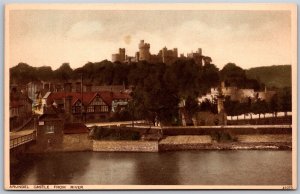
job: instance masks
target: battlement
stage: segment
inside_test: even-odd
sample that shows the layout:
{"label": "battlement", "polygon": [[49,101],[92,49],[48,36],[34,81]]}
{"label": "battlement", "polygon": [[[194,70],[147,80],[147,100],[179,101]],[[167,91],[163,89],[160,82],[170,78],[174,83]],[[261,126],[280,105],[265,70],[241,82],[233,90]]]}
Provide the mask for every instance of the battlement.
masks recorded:
{"label": "battlement", "polygon": [[145,43],[144,40],[141,40],[139,44],[139,49],[150,49],[150,44],[149,43]]}
{"label": "battlement", "polygon": [[123,62],[125,61],[125,52],[126,52],[125,48],[119,48],[119,53],[113,54],[112,55],[112,62],[118,62],[116,61]]}
{"label": "battlement", "polygon": [[179,48],[168,49],[166,46],[161,49],[157,54],[151,54],[150,51],[150,44],[145,42],[144,40],[140,40],[139,44],[138,45],[139,50],[135,54],[135,56],[127,56],[125,53],[125,48],[119,48],[119,52],[115,54],[112,55],[112,62],[131,62],[146,61],[152,63],[160,63],[162,62],[169,65],[174,63],[179,57],[182,59],[193,59],[196,63],[197,64],[201,66],[204,64],[209,64],[213,61],[212,60],[211,58],[207,56],[203,56],[201,47],[199,48],[194,52],[187,53],[187,55],[181,54],[179,56],[178,49]]}

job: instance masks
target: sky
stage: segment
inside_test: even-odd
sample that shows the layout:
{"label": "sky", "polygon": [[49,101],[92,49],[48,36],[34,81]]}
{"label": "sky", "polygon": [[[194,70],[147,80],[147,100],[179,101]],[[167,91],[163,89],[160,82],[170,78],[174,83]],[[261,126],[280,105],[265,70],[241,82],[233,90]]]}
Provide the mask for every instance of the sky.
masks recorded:
{"label": "sky", "polygon": [[35,67],[42,66],[51,66],[53,70],[57,68],[63,63],[69,63],[72,68],[80,67],[89,62],[98,62],[106,59],[111,60],[111,55],[118,52],[118,48],[125,48],[127,55],[134,56],[140,40],[150,43],[150,54],[156,54],[165,46],[169,49],[178,48],[178,53],[186,54],[201,48],[203,55],[211,57],[215,65],[221,69],[225,64],[232,62],[245,69],[260,66],[291,64],[291,16],[289,11],[224,11],[220,10],[216,11],[211,10],[191,11],[174,10],[166,11],[123,10],[119,11],[115,10],[12,10],[9,14],[9,57],[10,67],[15,66],[19,63],[23,62]]}

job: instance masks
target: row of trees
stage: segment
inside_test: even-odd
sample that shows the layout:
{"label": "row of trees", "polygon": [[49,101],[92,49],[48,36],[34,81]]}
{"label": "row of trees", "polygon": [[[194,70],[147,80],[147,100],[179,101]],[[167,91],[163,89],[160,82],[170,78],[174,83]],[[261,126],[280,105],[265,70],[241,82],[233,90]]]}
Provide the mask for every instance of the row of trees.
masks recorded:
{"label": "row of trees", "polygon": [[[276,94],[271,97],[270,101],[267,102],[267,101],[259,99],[251,100],[250,98],[244,102],[234,101],[232,101],[228,98],[225,99],[224,106],[225,112],[230,116],[237,116],[239,115],[251,113],[258,114],[260,119],[261,114],[265,116],[266,113],[272,113],[274,117],[276,117],[278,112],[285,112],[286,115],[288,113],[287,112],[291,111],[292,105],[291,100],[292,100],[291,96],[291,92],[290,88],[284,88],[280,90]],[[252,116],[251,114],[249,115]]]}
{"label": "row of trees", "polygon": [[[99,85],[117,85],[122,84],[135,86],[132,94],[133,100],[130,104],[128,111],[132,113],[137,118],[146,119],[154,123],[157,120],[163,123],[175,122],[179,120],[178,109],[178,103],[185,100],[185,107],[187,114],[191,116],[197,111],[210,109],[214,112],[217,112],[216,105],[207,104],[199,106],[196,100],[199,95],[206,94],[210,88],[219,86],[221,80],[225,81],[226,85],[235,86],[241,88],[253,88],[258,90],[265,86],[256,80],[247,78],[244,70],[232,63],[226,64],[221,71],[213,64],[206,64],[202,66],[197,65],[194,60],[180,59],[171,65],[167,65],[163,63],[151,64],[144,61],[129,64],[115,63],[106,60],[95,63],[90,62],[81,67],[73,70],[68,63],[65,63],[56,70],[52,70],[51,67],[32,67],[25,63],[21,63],[10,69],[10,75],[12,82],[20,84],[41,80],[45,81],[62,82],[83,78],[84,83],[93,83]],[[238,109],[234,102],[230,102],[228,111],[233,115],[236,115]]]}
{"label": "row of trees", "polygon": [[[105,60],[103,61],[94,63],[90,62],[86,63],[83,67],[72,69],[68,63],[63,63],[58,69],[54,70],[49,66],[33,67],[25,63],[19,63],[17,66],[10,68],[10,74],[12,81],[17,84],[25,84],[34,81],[39,81],[39,80],[55,82],[67,81],[72,80],[81,79],[81,75],[83,75],[84,82],[90,82],[99,85],[113,85],[126,83],[126,85],[130,84],[134,85],[136,81],[132,75],[136,73],[143,66],[150,65],[155,66],[164,64],[148,64],[147,62],[143,62],[124,64],[117,62],[113,63],[109,61]],[[217,85],[220,80],[224,80],[228,86],[235,86],[241,88],[252,88],[258,90],[264,86],[255,79],[248,79],[244,70],[233,63],[227,63],[221,71],[212,64],[207,64],[201,67],[201,71],[196,72],[201,74],[196,76],[201,78],[191,84],[198,84],[197,81],[201,81],[203,87],[202,90],[207,90],[212,85]],[[184,60],[180,59],[171,65],[172,69],[172,73],[168,75],[170,79],[179,79],[184,80],[190,74],[186,73],[192,69],[186,69],[196,65],[193,60]]]}

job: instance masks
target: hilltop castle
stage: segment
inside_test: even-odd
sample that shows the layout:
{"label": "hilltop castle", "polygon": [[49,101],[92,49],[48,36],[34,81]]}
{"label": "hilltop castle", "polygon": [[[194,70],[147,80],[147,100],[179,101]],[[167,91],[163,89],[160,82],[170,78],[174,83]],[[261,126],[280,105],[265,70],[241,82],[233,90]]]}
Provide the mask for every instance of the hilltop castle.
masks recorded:
{"label": "hilltop castle", "polygon": [[150,53],[150,44],[145,42],[144,40],[141,40],[138,46],[139,51],[137,52],[136,52],[135,56],[130,56],[126,55],[125,50],[125,48],[119,48],[119,53],[113,54],[112,55],[112,62],[116,62],[118,61],[124,63],[136,62],[141,61],[146,61],[152,63],[159,63],[161,62],[167,64],[171,64],[175,62],[178,58],[185,59],[183,58],[190,59],[194,59],[195,62],[200,65],[207,64],[209,64],[213,61],[210,57],[202,55],[202,49],[200,48],[194,53],[192,52],[187,54],[187,56],[184,56],[184,54],[180,54],[180,57],[178,57],[178,49],[176,48],[171,49],[173,50],[168,50],[167,47],[162,48],[157,55],[153,54]]}

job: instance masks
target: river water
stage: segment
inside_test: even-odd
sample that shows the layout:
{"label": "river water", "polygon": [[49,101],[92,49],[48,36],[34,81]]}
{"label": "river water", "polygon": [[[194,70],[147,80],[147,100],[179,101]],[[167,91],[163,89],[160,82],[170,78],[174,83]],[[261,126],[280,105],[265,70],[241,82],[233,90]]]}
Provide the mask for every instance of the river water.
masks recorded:
{"label": "river water", "polygon": [[176,185],[180,184],[185,185],[292,185],[292,151],[286,151],[245,150],[233,151],[213,151],[187,151],[175,152],[153,153],[111,153],[89,152],[57,153],[27,156],[23,163],[16,166],[11,167],[11,184],[71,184],[106,185],[110,184],[121,185],[133,184],[140,185]]}

